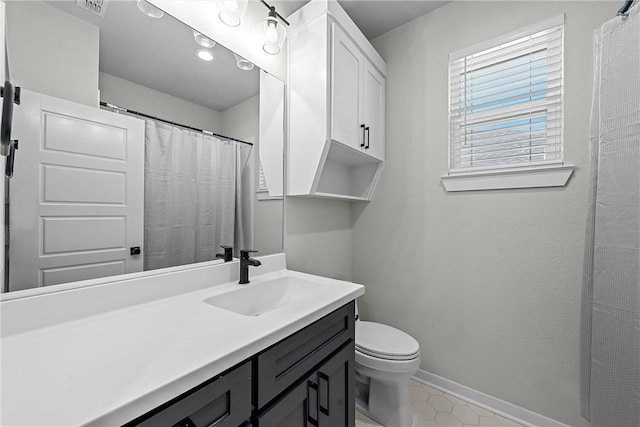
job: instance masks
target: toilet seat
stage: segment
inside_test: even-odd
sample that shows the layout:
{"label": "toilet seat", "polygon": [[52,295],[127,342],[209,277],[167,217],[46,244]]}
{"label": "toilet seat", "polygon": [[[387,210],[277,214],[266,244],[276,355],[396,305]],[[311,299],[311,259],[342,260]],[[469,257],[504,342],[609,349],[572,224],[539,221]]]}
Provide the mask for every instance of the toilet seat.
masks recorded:
{"label": "toilet seat", "polygon": [[356,340],[355,346],[357,351],[372,357],[386,360],[403,361],[412,360],[419,356],[420,352],[419,348],[419,344],[414,338],[400,330],[387,325],[374,322],[362,321],[357,321],[355,330]]}

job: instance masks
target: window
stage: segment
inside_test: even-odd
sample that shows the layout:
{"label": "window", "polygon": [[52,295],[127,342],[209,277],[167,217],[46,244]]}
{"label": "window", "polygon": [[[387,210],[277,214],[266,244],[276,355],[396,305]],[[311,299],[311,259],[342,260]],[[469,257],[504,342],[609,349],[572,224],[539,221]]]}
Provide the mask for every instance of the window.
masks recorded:
{"label": "window", "polygon": [[[471,175],[486,176],[488,171],[506,176],[508,172],[548,168],[563,164],[563,15],[513,33],[452,54],[449,58],[449,175]],[[519,187],[539,185],[515,185]],[[500,188],[514,188],[508,185]]]}

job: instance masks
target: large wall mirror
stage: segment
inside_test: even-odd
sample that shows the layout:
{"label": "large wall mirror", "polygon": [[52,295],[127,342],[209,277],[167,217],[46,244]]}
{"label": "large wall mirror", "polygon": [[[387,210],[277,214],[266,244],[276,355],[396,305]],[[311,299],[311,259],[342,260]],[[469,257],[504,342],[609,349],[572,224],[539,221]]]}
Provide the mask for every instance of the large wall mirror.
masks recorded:
{"label": "large wall mirror", "polygon": [[[13,179],[5,180],[7,216],[5,292],[40,287],[55,289],[60,284],[215,260],[221,245],[233,246],[236,257],[239,249],[257,249],[260,255],[283,251],[283,83],[167,14],[159,18],[134,0],[104,2],[78,2],[74,0],[10,0],[6,2],[6,35],[10,77],[22,90],[22,103],[14,109],[14,127],[12,137],[19,140]],[[82,7],[101,3],[101,8]]]}

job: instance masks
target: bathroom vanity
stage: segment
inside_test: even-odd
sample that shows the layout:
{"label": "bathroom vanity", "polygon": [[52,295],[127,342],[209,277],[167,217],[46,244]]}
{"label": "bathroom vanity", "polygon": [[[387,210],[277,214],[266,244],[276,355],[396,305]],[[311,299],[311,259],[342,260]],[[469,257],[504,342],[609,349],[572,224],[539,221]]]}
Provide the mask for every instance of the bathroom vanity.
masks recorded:
{"label": "bathroom vanity", "polygon": [[197,426],[223,425],[234,426],[252,423],[257,426],[303,426],[309,424],[323,426],[351,426],[355,423],[354,412],[353,380],[354,358],[354,303],[351,302],[238,365],[132,421],[126,426],[153,426],[164,425]]}
{"label": "bathroom vanity", "polygon": [[365,292],[361,285],[285,270],[284,253],[260,258],[263,266],[252,268],[251,285],[237,285],[238,261],[221,264],[210,263],[185,269],[81,287],[68,285],[57,292],[37,295],[33,289],[27,295],[11,294],[2,297],[2,388],[0,424],[5,425],[175,425],[182,426],[219,425],[230,426],[249,425],[260,426],[301,425],[352,426],[354,422],[354,299]]}

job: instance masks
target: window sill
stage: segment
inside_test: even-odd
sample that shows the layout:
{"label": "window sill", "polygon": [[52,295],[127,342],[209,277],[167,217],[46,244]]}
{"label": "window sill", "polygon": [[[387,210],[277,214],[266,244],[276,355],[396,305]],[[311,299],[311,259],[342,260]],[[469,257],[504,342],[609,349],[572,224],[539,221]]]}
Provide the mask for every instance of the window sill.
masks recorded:
{"label": "window sill", "polygon": [[448,192],[502,189],[540,188],[541,187],[557,187],[566,185],[574,170],[574,166],[546,166],[526,169],[480,172],[474,172],[442,176],[441,178],[444,188]]}
{"label": "window sill", "polygon": [[266,200],[281,200],[283,199],[282,195],[279,195],[271,196],[268,190],[257,190],[256,193],[257,200],[261,201]]}

